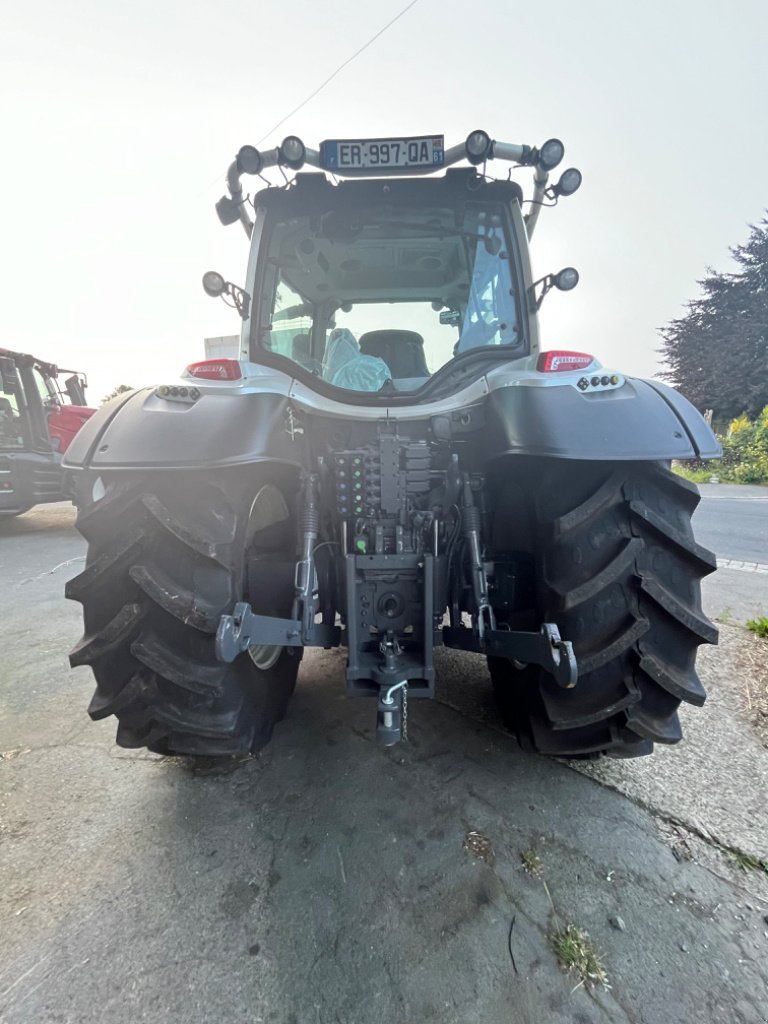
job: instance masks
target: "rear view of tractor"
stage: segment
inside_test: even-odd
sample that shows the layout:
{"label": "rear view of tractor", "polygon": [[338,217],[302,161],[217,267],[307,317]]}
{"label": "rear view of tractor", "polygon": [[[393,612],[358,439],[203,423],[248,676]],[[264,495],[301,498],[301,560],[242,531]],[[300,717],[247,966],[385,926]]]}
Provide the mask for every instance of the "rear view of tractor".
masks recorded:
{"label": "rear view of tractor", "polygon": [[[293,135],[269,153],[243,146],[228,173],[229,194],[216,205],[222,223],[241,222],[251,243],[243,287],[208,272],[203,287],[236,307],[242,322],[240,357],[190,364],[180,378],[122,396],[87,422],[65,456],[77,487],[78,527],[89,543],[86,570],[68,584],[67,595],[83,604],[84,634],[71,656],[72,665],[89,665],[97,681],[90,716],[117,716],[119,744],[171,754],[229,755],[257,751],[286,711],[304,647],[346,647],[346,692],[373,699],[379,740],[393,745],[406,735],[408,702],[435,694],[434,648],[455,648],[485,656],[503,717],[527,748],[558,756],[635,756],[680,739],[679,704],[705,701],[694,663],[697,646],[717,639],[701,608],[700,580],[716,563],[694,540],[691,524],[698,491],[669,470],[671,460],[718,457],[718,443],[697,411],[674,390],[603,367],[591,353],[541,349],[537,313],[547,292],[574,288],[579,276],[572,267],[535,277],[528,247],[542,207],[574,194],[582,179],[575,167],[549,181],[564,152],[556,138],[539,147],[498,142],[479,130],[449,149],[440,137],[327,141],[313,151]],[[264,188],[247,203],[241,178],[278,166],[286,184]],[[510,174],[490,175],[499,162],[533,172],[530,199]]]}
{"label": "rear view of tractor", "polygon": [[[79,429],[95,410],[85,405],[85,376],[77,371],[61,370],[55,365],[28,354],[0,348],[0,518],[19,515],[36,504],[60,501],[66,497],[61,459]],[[61,387],[61,374],[70,374]]]}

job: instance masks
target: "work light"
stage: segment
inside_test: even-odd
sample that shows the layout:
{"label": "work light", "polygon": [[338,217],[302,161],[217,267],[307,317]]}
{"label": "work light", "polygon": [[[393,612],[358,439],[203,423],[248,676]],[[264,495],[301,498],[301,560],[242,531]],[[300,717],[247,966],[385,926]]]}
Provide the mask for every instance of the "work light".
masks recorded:
{"label": "work light", "polygon": [[465,144],[467,158],[471,164],[477,165],[485,161],[489,156],[492,143],[488,134],[481,130],[477,130],[470,133],[467,138]]}
{"label": "work light", "polygon": [[562,161],[564,154],[564,144],[558,139],[554,138],[548,140],[540,147],[538,160],[538,164],[543,170],[548,171],[552,170]]}
{"label": "work light", "polygon": [[280,164],[294,169],[298,169],[304,164],[306,155],[306,148],[303,142],[297,136],[288,136],[283,141],[279,149],[280,157]]}

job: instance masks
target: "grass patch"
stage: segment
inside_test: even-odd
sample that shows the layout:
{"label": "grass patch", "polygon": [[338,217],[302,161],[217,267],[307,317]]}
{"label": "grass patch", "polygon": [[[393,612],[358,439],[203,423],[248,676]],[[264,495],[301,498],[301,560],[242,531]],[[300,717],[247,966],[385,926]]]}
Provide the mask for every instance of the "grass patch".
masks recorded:
{"label": "grass patch", "polygon": [[[555,928],[549,932],[549,940],[561,966],[579,978],[574,990],[580,987],[592,988],[603,986],[606,990],[610,990],[607,972],[603,964],[601,956],[586,931],[573,924],[562,925],[550,890],[544,875],[544,862],[534,847],[521,852],[520,857],[523,868],[528,874],[539,879],[552,909]],[[512,955],[511,939],[512,933],[510,927],[510,955]]]}
{"label": "grass patch", "polygon": [[526,872],[535,877],[542,877],[544,868],[543,862],[537,852],[532,849],[521,852],[521,861]]}
{"label": "grass patch", "polygon": [[768,861],[762,860],[754,856],[738,850],[729,850],[728,854],[733,863],[744,872],[753,871],[763,872],[768,875]]}
{"label": "grass patch", "polygon": [[673,471],[677,474],[689,481],[698,484],[709,483],[712,476],[720,475],[715,471],[710,469],[689,469],[683,464],[673,464]]}
{"label": "grass patch", "polygon": [[569,925],[554,934],[551,941],[562,966],[575,973],[586,987],[595,987],[599,985],[609,988],[607,975],[601,957],[592,943],[587,932],[570,923]]}
{"label": "grass patch", "polygon": [[756,619],[749,620],[745,623],[747,628],[758,636],[764,639],[768,639],[768,616],[761,616]]}

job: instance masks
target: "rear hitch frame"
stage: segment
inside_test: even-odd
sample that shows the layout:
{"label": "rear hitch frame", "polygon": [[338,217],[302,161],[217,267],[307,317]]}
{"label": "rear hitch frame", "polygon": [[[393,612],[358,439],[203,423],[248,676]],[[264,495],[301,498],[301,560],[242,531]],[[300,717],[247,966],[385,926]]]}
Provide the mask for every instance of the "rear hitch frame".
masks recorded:
{"label": "rear hitch frame", "polygon": [[215,641],[215,655],[218,661],[230,663],[253,644],[292,647],[317,646],[327,648],[340,646],[341,632],[339,627],[315,622],[308,626],[305,620],[273,617],[255,614],[247,602],[240,602],[235,605],[232,614],[221,616],[217,629]]}
{"label": "rear hitch frame", "polygon": [[446,646],[497,657],[507,658],[523,665],[536,664],[553,677],[559,687],[566,689],[574,688],[578,679],[578,666],[571,641],[562,640],[557,625],[543,622],[538,633],[495,629],[487,630],[481,635],[466,627],[443,627],[443,641]]}

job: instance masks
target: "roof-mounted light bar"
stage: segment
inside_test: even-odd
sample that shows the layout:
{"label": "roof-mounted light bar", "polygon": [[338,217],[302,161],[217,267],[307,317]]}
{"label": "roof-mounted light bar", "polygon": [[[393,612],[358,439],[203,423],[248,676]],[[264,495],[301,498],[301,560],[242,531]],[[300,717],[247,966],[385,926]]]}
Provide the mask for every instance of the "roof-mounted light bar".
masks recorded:
{"label": "roof-mounted light bar", "polygon": [[575,168],[567,168],[560,176],[558,182],[549,187],[554,197],[566,197],[575,193],[582,184],[582,176],[580,171]]}
{"label": "roof-mounted light bar", "polygon": [[296,136],[287,136],[279,148],[279,164],[297,170],[301,168],[305,161],[307,152],[304,143]]}
{"label": "roof-mounted light bar", "polygon": [[478,165],[483,162],[492,157],[492,141],[487,133],[481,130],[477,130],[469,134],[465,142],[466,156],[469,162],[474,165]]}
{"label": "roof-mounted light bar", "polygon": [[547,140],[537,152],[536,164],[545,171],[550,171],[559,165],[564,156],[564,144],[558,139],[555,138]]}
{"label": "roof-mounted light bar", "polygon": [[260,174],[263,168],[263,159],[260,153],[254,146],[247,145],[240,148],[236,158],[237,169],[239,174],[246,173],[250,175],[256,175]]}
{"label": "roof-mounted light bar", "polygon": [[[528,232],[531,236],[545,198],[555,199],[573,194],[581,184],[581,173],[573,167],[564,171],[556,185],[549,186],[549,172],[560,164],[564,156],[564,144],[557,138],[549,139],[539,148],[526,145],[498,142],[482,129],[469,134],[464,142],[450,148],[444,148],[442,136],[354,141],[324,141],[318,150],[307,148],[298,136],[287,136],[276,149],[261,152],[251,145],[242,146],[227,173],[228,196],[224,196],[215,204],[219,218],[224,225],[240,220],[249,236],[253,226],[246,208],[240,179],[243,174],[258,175],[268,168],[276,166],[297,170],[306,165],[327,171],[337,176],[361,176],[378,177],[389,174],[429,174],[465,160],[475,166],[497,159],[534,169],[534,188],[531,211],[526,218]],[[346,161],[343,156],[366,153],[366,160]]]}

